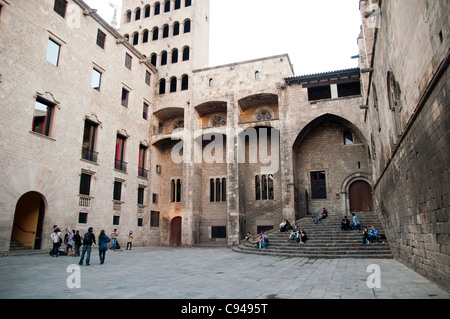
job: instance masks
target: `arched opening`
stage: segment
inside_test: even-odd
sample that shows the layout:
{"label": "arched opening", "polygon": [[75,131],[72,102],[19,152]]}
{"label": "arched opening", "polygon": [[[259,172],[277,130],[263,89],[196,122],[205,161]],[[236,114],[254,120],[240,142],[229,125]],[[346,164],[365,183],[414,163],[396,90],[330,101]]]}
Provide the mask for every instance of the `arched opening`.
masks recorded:
{"label": "arched opening", "polygon": [[[347,188],[342,189],[342,184],[347,181],[349,176],[363,176],[370,175],[370,164],[368,154],[368,145],[366,139],[357,126],[344,118],[333,114],[325,114],[314,119],[301,130],[293,146],[295,203],[296,218],[300,218],[320,211],[322,207],[326,207],[330,215],[336,215],[347,213]],[[348,181],[344,185],[351,185]]]}
{"label": "arched opening", "polygon": [[368,212],[374,210],[373,201],[372,188],[367,182],[363,181],[357,181],[351,185],[349,189],[349,193],[350,209],[351,212]]}
{"label": "arched opening", "polygon": [[180,217],[176,217],[172,219],[171,224],[171,225],[170,246],[179,247],[181,247],[182,224],[182,218]]}
{"label": "arched opening", "polygon": [[14,221],[12,229],[10,249],[13,250],[24,248],[34,249],[38,250],[41,249],[42,240],[43,224],[45,213],[45,202],[43,197],[37,192],[30,192],[23,195],[18,201],[16,205]]}

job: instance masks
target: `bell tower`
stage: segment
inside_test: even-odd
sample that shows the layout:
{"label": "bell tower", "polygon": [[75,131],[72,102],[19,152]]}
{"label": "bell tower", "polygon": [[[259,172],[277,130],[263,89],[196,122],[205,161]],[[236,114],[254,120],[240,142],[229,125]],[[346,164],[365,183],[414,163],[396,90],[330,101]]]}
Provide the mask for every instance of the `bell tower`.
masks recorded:
{"label": "bell tower", "polygon": [[190,76],[194,69],[209,67],[209,18],[210,0],[123,0],[120,29],[118,31],[127,38],[130,43],[143,54],[147,56],[163,77],[175,77],[180,78],[185,74]]}

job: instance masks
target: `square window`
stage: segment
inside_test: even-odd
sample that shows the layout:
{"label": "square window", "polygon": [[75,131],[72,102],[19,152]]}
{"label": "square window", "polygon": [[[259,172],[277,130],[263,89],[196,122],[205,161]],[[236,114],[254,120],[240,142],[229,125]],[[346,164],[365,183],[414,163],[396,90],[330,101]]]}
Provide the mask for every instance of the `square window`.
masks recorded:
{"label": "square window", "polygon": [[136,226],[141,227],[143,226],[143,218],[138,218],[138,225]]}
{"label": "square window", "polygon": [[80,185],[79,194],[89,196],[90,194],[91,182],[91,178],[92,176],[88,174],[82,173],[81,176],[80,181]]}
{"label": "square window", "polygon": [[83,224],[87,224],[87,220],[88,214],[84,212],[80,212],[79,214],[79,218],[78,223]]}
{"label": "square window", "polygon": [[150,227],[159,227],[160,213],[161,212],[151,211],[151,214]]}
{"label": "square window", "polygon": [[57,66],[59,65],[59,61],[60,51],[61,45],[60,45],[51,39],[49,37],[48,42],[47,51],[46,55],[46,59],[47,61],[55,66]]}
{"label": "square window", "polygon": [[143,119],[148,120],[148,117],[149,105],[145,103],[143,105]]}
{"label": "square window", "polygon": [[130,70],[131,70],[132,59],[131,54],[130,56],[127,52],[126,54],[125,63],[125,67]]}
{"label": "square window", "polygon": [[119,225],[120,223],[120,216],[113,216],[113,225]]}
{"label": "square window", "polygon": [[97,39],[97,45],[103,49],[105,48],[105,46],[106,34],[102,31],[99,29],[98,28]]}
{"label": "square window", "polygon": [[326,173],[324,172],[311,172],[311,198],[314,199],[325,199],[327,198],[326,193]]}
{"label": "square window", "polygon": [[55,0],[54,5],[54,11],[60,15],[61,17],[65,18],[67,4],[67,0]]}
{"label": "square window", "polygon": [[155,204],[159,203],[158,202],[158,194],[153,193],[152,196],[152,202]]}
{"label": "square window", "polygon": [[91,87],[96,90],[99,91],[100,91],[101,82],[102,74],[101,72],[94,68],[93,70],[91,83]]}
{"label": "square window", "polygon": [[38,98],[35,102],[35,106],[32,127],[32,131],[44,135],[49,136],[50,132],[50,128],[52,115],[54,107],[54,105],[46,101]]}
{"label": "square window", "polygon": [[117,181],[114,183],[114,187],[113,200],[120,201],[121,199],[122,183]]}
{"label": "square window", "polygon": [[146,71],[145,78],[145,82],[149,87],[151,83],[151,76],[150,72]]}
{"label": "square window", "polygon": [[129,95],[129,91],[127,89],[123,88],[122,90],[121,105],[127,108],[128,108]]}
{"label": "square window", "polygon": [[144,203],[144,197],[145,191],[143,187],[139,187],[138,190],[138,197],[137,202],[139,205],[143,205]]}
{"label": "square window", "polygon": [[226,233],[226,227],[224,226],[213,226],[211,229],[211,237],[214,238],[227,238]]}

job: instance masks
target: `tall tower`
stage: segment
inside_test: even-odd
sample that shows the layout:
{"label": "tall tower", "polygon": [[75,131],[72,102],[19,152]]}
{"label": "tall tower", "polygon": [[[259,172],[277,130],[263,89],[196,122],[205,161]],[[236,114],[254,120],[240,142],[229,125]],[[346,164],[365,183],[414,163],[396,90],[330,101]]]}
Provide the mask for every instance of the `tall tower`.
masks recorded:
{"label": "tall tower", "polygon": [[134,45],[140,52],[150,58],[153,65],[158,68],[161,78],[166,78],[168,82],[167,92],[170,88],[170,78],[179,78],[179,87],[176,89],[181,90],[181,78],[185,75],[191,76],[192,70],[207,67],[209,63],[209,11],[210,5],[209,0],[123,0],[121,18],[120,33],[129,39],[130,43]]}

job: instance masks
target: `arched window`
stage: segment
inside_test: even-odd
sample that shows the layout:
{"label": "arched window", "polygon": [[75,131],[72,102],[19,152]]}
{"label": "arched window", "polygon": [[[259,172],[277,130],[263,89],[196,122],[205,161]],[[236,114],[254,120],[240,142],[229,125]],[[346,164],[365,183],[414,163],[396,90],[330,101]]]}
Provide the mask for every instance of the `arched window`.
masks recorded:
{"label": "arched window", "polygon": [[260,200],[261,200],[261,191],[260,178],[259,176],[255,176],[255,195],[256,195],[255,197],[257,201]]}
{"label": "arched window", "polygon": [[189,79],[188,75],[183,75],[182,78],[182,86],[181,90],[184,91],[189,89]]}
{"label": "arched window", "polygon": [[151,56],[151,64],[156,67],[157,63],[157,55],[156,53],[152,53]]}
{"label": "arched window", "polygon": [[160,14],[160,4],[158,1],[155,5],[154,10],[154,14],[155,16]]}
{"label": "arched window", "polygon": [[211,178],[210,181],[210,202],[226,202],[226,178]]}
{"label": "arched window", "polygon": [[180,24],[179,22],[175,22],[173,26],[173,36],[178,36],[180,33]]}
{"label": "arched window", "polygon": [[185,47],[183,50],[183,61],[188,61],[190,58],[190,49],[189,47]]}
{"label": "arched window", "polygon": [[269,175],[268,178],[268,199],[270,200],[274,200],[274,180],[273,175]]}
{"label": "arched window", "polygon": [[226,194],[227,194],[226,191],[226,178],[223,178],[222,181],[222,202],[225,202],[227,197]]}
{"label": "arched window", "polygon": [[138,45],[139,43],[139,33],[137,32],[133,34],[133,45]]}
{"label": "arched window", "polygon": [[159,83],[159,93],[160,95],[164,95],[166,90],[166,81],[165,79],[161,79]]}
{"label": "arched window", "polygon": [[211,178],[210,181],[210,202],[215,202],[215,188],[214,179]]}
{"label": "arched window", "polygon": [[172,64],[178,63],[178,53],[179,55],[178,49],[173,49],[172,54]]}
{"label": "arched window", "polygon": [[171,180],[171,202],[174,203],[176,199],[176,189],[175,180]]}
{"label": "arched window", "polygon": [[192,2],[192,0],[185,0],[185,7],[187,7],[191,6]]}
{"label": "arched window", "polygon": [[149,32],[147,29],[143,31],[143,43],[147,43],[149,39]]}
{"label": "arched window", "polygon": [[169,27],[168,25],[164,25],[163,28],[163,38],[168,38],[169,36]]}
{"label": "arched window", "polygon": [[209,82],[209,87],[213,87],[213,79],[210,79]]}
{"label": "arched window", "polygon": [[135,21],[140,20],[141,16],[141,10],[140,8],[136,8],[135,15]]}
{"label": "arched window", "polygon": [[262,175],[261,181],[262,195],[262,200],[267,200],[268,198],[267,186],[267,182],[266,175]]}
{"label": "arched window", "polygon": [[181,201],[181,186],[182,188],[181,180],[179,179],[177,180],[176,191],[176,202],[180,203]]}
{"label": "arched window", "polygon": [[261,176],[255,176],[255,191],[256,199],[257,201],[262,200],[274,200],[274,179],[273,175],[263,175]]}
{"label": "arched window", "polygon": [[161,54],[161,66],[167,65],[167,52],[165,51],[164,50]]}
{"label": "arched window", "polygon": [[149,18],[150,16],[151,9],[150,5],[147,5],[144,10],[145,10],[144,16],[145,18]]}
{"label": "arched window", "polygon": [[153,35],[152,40],[154,41],[158,40],[159,36],[159,29],[160,28],[156,27],[152,30]]}
{"label": "arched window", "polygon": [[125,33],[124,37],[129,43],[130,38],[128,34],[126,34]]}
{"label": "arched window", "polygon": [[181,0],[175,0],[175,8],[173,9],[177,10],[181,8]]}
{"label": "arched window", "polygon": [[132,13],[130,10],[126,12],[126,16],[125,21],[127,23],[131,22]]}
{"label": "arched window", "polygon": [[354,144],[353,136],[351,132],[347,131],[345,131],[344,134],[344,145],[350,145]]}
{"label": "arched window", "polygon": [[177,79],[176,77],[172,77],[170,81],[170,92],[173,93],[177,91]]}
{"label": "arched window", "polygon": [[184,33],[189,33],[191,30],[191,22],[188,18],[184,23]]}
{"label": "arched window", "polygon": [[257,71],[255,73],[255,79],[258,80],[260,79],[260,73],[261,72]]}
{"label": "arched window", "polygon": [[170,0],[166,0],[164,6],[164,11],[165,13],[170,12],[170,8],[171,2]]}
{"label": "arched window", "polygon": [[217,178],[216,181],[216,202],[220,202],[221,190],[221,182],[220,178]]}

